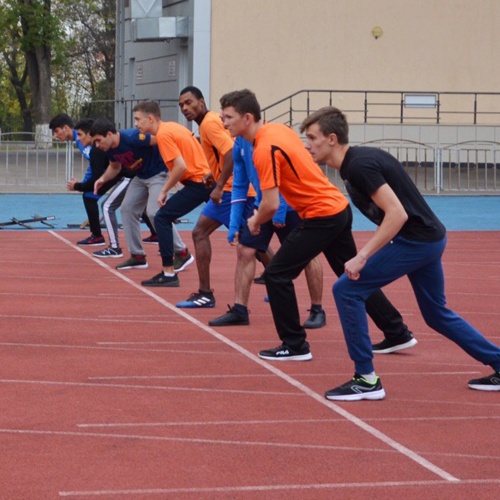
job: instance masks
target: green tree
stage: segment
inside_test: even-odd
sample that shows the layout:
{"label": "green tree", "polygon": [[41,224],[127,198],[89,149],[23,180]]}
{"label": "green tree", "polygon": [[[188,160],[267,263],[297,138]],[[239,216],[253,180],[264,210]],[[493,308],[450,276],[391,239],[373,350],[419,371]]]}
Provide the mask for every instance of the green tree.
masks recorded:
{"label": "green tree", "polygon": [[[0,86],[9,82],[14,92],[0,92],[17,101],[16,106],[9,105],[10,109],[19,108],[24,131],[32,131],[34,123],[38,132],[45,130],[52,114],[64,111],[76,117],[80,116],[81,108],[85,106],[84,112],[88,115],[90,103],[114,99],[115,8],[117,0],[0,0],[0,52],[3,68],[10,77],[0,79]],[[2,120],[2,107],[0,107],[0,123]]]}

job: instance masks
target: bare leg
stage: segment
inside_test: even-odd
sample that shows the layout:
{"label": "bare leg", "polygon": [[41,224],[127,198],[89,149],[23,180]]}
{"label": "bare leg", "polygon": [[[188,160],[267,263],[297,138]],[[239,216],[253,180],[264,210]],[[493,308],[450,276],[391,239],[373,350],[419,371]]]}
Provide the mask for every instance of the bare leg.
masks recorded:
{"label": "bare leg", "polygon": [[306,266],[305,271],[306,279],[312,305],[322,305],[323,285],[323,272],[321,263],[318,257],[316,257]]}
{"label": "bare leg", "polygon": [[199,289],[203,291],[211,291],[210,278],[210,267],[212,251],[211,247],[210,236],[221,224],[214,220],[201,214],[192,233],[197,266],[199,279]]}
{"label": "bare leg", "polygon": [[235,304],[240,304],[248,307],[248,305],[250,290],[255,272],[256,264],[256,250],[239,244],[237,248],[237,261],[235,275]]}

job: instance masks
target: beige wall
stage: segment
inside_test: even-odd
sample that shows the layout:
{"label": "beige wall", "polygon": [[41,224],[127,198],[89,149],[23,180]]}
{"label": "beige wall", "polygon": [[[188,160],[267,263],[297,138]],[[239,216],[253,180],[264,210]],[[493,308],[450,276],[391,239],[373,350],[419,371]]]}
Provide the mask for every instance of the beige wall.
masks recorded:
{"label": "beige wall", "polygon": [[[255,91],[263,107],[302,89],[435,91],[463,91],[500,92],[500,0],[212,0],[211,108],[218,109],[218,99],[225,92],[246,87]],[[372,35],[373,26],[381,26],[384,34],[376,40]]]}

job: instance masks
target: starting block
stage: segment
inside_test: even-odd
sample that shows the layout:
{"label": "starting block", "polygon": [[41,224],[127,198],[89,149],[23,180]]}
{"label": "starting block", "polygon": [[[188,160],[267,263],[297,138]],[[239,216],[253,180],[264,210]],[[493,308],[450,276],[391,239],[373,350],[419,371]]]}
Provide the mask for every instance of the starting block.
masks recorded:
{"label": "starting block", "polygon": [[55,216],[41,216],[35,215],[31,218],[21,220],[14,217],[9,221],[5,222],[0,222],[0,229],[1,229],[7,226],[11,226],[18,225],[27,229],[34,229],[30,224],[39,222],[51,228],[56,227],[46,221],[55,220]]}

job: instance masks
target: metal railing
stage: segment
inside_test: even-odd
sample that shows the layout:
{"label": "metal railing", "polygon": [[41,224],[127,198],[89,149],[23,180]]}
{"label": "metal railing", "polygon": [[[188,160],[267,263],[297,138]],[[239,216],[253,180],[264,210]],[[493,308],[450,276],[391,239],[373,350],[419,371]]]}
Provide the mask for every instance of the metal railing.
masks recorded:
{"label": "metal railing", "polygon": [[336,106],[348,115],[350,123],[364,124],[373,123],[387,123],[410,124],[420,123],[435,124],[498,125],[500,121],[500,92],[489,92],[391,91],[318,90],[301,90],[282,99],[262,109],[263,116],[266,121],[277,121],[296,127],[311,113],[323,106]]}
{"label": "metal railing", "polygon": [[[325,105],[336,105],[348,113],[350,123],[359,123],[361,128],[374,127],[378,130],[377,124],[399,122],[402,130],[408,125],[424,128],[430,124],[451,127],[444,122],[452,116],[457,128],[467,125],[475,130],[480,127],[492,129],[500,123],[500,93],[459,93],[443,92],[429,93],[304,90],[291,95],[262,110],[266,121],[278,121],[297,127],[308,114]],[[430,143],[426,144],[404,139],[405,134],[401,133],[401,137],[374,140],[363,144],[385,149],[399,159],[417,186],[423,193],[472,194],[499,194],[500,143],[493,141],[467,141],[454,144]],[[34,135],[0,134],[0,192],[23,193],[66,192],[66,179],[71,177],[82,178],[88,166],[81,154],[72,143],[53,142],[45,146],[37,145]],[[133,127],[132,111],[137,100],[114,102],[124,118],[124,122],[119,128]],[[163,112],[177,112],[177,100],[167,99],[160,102]],[[336,171],[324,169],[328,176],[338,187],[343,187]],[[436,107],[411,108],[407,106],[416,102],[426,105],[436,103]],[[418,99],[412,101],[408,99],[409,95]],[[484,123],[490,120],[494,122],[490,126]],[[455,104],[451,107],[451,100],[456,100]],[[353,145],[363,143],[357,140]]]}

